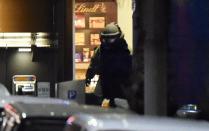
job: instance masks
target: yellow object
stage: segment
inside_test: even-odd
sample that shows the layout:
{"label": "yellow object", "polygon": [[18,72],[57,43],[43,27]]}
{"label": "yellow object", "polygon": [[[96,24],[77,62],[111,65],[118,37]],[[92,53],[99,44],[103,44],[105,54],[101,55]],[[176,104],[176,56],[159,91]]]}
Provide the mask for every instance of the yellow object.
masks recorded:
{"label": "yellow object", "polygon": [[110,100],[108,99],[104,99],[102,102],[102,103],[101,107],[105,108],[109,108],[110,106]]}
{"label": "yellow object", "polygon": [[85,93],[94,93],[95,87],[90,86],[86,86],[85,89]]}

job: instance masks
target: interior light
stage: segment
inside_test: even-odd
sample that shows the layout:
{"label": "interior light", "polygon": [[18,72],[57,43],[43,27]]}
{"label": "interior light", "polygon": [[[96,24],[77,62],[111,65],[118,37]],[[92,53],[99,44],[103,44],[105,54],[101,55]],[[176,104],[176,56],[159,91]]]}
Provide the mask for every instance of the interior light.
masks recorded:
{"label": "interior light", "polygon": [[32,44],[34,44],[38,47],[50,47],[50,43],[51,41],[49,37],[49,33],[43,32],[39,32],[35,33],[36,34],[36,37],[34,41],[32,38],[32,34],[35,34],[34,33],[24,32],[22,33],[0,33],[0,48],[3,47],[21,47],[19,48],[26,47],[31,47]]}
{"label": "interior light", "polygon": [[29,43],[10,43],[12,42],[5,43],[1,43],[0,41],[0,47],[31,47],[31,44]]}
{"label": "interior light", "polygon": [[40,32],[38,32],[37,35],[38,39],[40,37],[45,37],[49,35],[48,33]]}
{"label": "interior light", "polygon": [[36,43],[35,45],[38,47],[50,47],[50,45],[41,43]]}
{"label": "interior light", "polygon": [[6,37],[31,37],[31,33],[3,33],[3,36]]}
{"label": "interior light", "polygon": [[18,48],[18,51],[21,52],[31,52],[31,48]]}
{"label": "interior light", "polygon": [[17,37],[19,38],[15,37],[17,38],[6,38],[2,39],[6,42],[7,41],[21,41],[22,42],[27,41],[31,41],[31,38],[27,37]]}

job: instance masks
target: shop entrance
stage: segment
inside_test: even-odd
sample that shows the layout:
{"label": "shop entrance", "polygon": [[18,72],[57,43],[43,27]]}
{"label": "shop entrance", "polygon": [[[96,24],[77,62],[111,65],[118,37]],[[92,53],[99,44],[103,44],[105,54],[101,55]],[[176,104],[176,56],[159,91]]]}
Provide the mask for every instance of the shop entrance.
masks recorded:
{"label": "shop entrance", "polygon": [[81,80],[85,79],[85,77],[86,71],[89,65],[91,58],[93,55],[94,51],[100,44],[99,34],[104,27],[108,24],[112,22],[114,22],[118,24],[125,35],[125,38],[129,46],[129,50],[130,49],[132,53],[132,0],[99,0],[101,1],[95,0],[75,0],[75,21],[74,26],[75,30],[74,39],[75,55],[74,53],[75,63],[75,73],[74,78],[77,80]]}

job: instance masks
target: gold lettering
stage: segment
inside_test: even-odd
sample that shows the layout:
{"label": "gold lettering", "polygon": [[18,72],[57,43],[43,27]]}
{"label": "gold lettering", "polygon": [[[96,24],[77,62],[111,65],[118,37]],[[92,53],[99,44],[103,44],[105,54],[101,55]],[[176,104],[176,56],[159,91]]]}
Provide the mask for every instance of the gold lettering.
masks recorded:
{"label": "gold lettering", "polygon": [[83,4],[76,4],[75,8],[75,12],[78,13],[93,13],[98,12],[98,10],[101,12],[105,13],[106,12],[106,8],[104,3],[97,3],[95,4],[91,7],[87,7],[86,3],[81,3]]}
{"label": "gold lettering", "polygon": [[86,7],[85,3],[82,4],[76,4],[75,11],[76,12],[81,12],[81,10],[84,10],[82,9]]}
{"label": "gold lettering", "polygon": [[101,5],[97,4],[93,6],[95,7],[92,8],[92,12],[96,12],[97,10],[97,8],[98,10],[100,6]]}
{"label": "gold lettering", "polygon": [[100,11],[104,13],[106,12],[106,7],[104,3],[102,1]]}

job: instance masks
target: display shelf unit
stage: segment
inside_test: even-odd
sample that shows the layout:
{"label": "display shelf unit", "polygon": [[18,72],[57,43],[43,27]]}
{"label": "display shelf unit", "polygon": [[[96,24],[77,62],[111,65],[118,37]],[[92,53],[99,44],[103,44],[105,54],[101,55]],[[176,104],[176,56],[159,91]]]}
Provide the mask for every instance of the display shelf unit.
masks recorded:
{"label": "display shelf unit", "polygon": [[88,69],[88,67],[90,63],[88,62],[76,62],[76,69],[79,70],[84,70]]}

